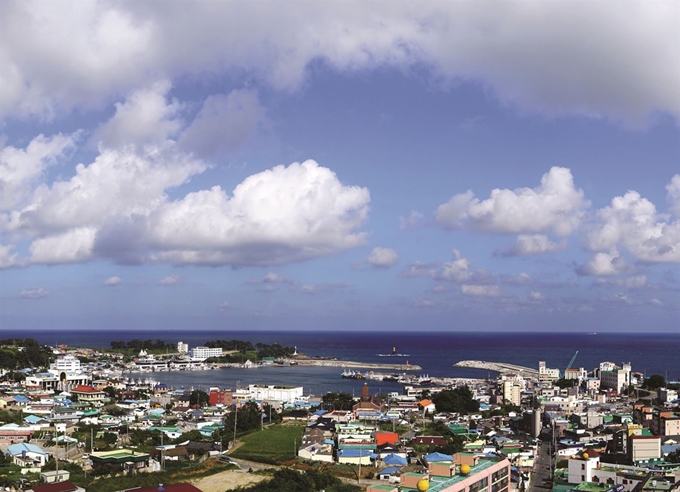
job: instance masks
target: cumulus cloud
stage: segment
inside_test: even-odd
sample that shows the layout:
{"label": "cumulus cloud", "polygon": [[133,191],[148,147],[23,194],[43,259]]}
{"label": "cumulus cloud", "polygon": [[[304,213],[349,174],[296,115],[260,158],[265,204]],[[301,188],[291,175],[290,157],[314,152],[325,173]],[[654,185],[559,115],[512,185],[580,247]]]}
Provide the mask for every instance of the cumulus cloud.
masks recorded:
{"label": "cumulus cloud", "polygon": [[23,149],[8,146],[0,149],[0,230],[8,228],[9,219],[3,212],[24,204],[25,200],[43,175],[48,166],[58,163],[74,147],[79,134],[65,135],[60,134],[48,137],[41,134],[36,137]]}
{"label": "cumulus cloud", "polygon": [[264,113],[264,108],[260,105],[257,91],[246,89],[233,91],[227,95],[212,95],[205,100],[200,111],[189,127],[184,131],[179,140],[181,147],[203,157],[212,157],[223,152],[238,150],[254,133]]}
{"label": "cumulus cloud", "polygon": [[562,241],[558,243],[553,242],[545,234],[530,234],[532,235],[521,234],[516,239],[514,244],[509,247],[496,250],[494,254],[500,256],[506,257],[519,256],[526,256],[557,252],[566,248],[566,241]]}
{"label": "cumulus cloud", "polygon": [[414,261],[405,268],[401,275],[408,277],[429,277],[436,280],[458,283],[464,283],[484,285],[494,283],[494,276],[489,272],[482,269],[474,270],[470,260],[462,256],[461,251],[452,248],[453,261],[440,264],[431,263],[429,264],[418,261]]}
{"label": "cumulus cloud", "polygon": [[680,173],[673,176],[670,182],[666,187],[668,194],[668,200],[670,204],[670,209],[673,214],[680,220]]}
{"label": "cumulus cloud", "polygon": [[159,281],[159,284],[163,286],[170,286],[178,284],[180,281],[180,277],[176,275],[172,274],[165,277]]}
{"label": "cumulus cloud", "polygon": [[118,285],[122,283],[122,279],[121,278],[116,276],[112,276],[105,280],[104,283],[105,286],[114,286]]}
{"label": "cumulus cloud", "polygon": [[16,252],[14,252],[14,245],[0,245],[0,269],[23,266],[23,263]]}
{"label": "cumulus cloud", "polygon": [[393,266],[397,263],[399,258],[397,253],[394,249],[381,247],[374,247],[371,252],[367,258],[367,262],[374,267],[379,268],[389,268]]}
{"label": "cumulus cloud", "polygon": [[656,110],[680,115],[680,101],[677,94],[680,78],[675,61],[678,50],[678,5],[674,2],[649,2],[630,0],[619,3],[591,3],[584,9],[567,2],[552,5],[508,3],[492,11],[482,4],[453,2],[418,4],[394,1],[387,9],[382,2],[346,1],[340,11],[325,2],[305,3],[295,8],[276,2],[237,5],[202,1],[165,8],[162,3],[126,3],[57,1],[46,4],[28,1],[3,2],[0,6],[0,78],[0,114],[38,115],[46,119],[78,107],[96,107],[135,86],[147,84],[160,75],[171,79],[204,76],[247,76],[279,90],[296,91],[308,80],[312,64],[322,62],[337,71],[354,72],[377,68],[424,69],[444,84],[466,80],[483,85],[503,103],[526,111],[549,115],[576,114],[594,118],[608,118],[639,126]]}
{"label": "cumulus cloud", "polygon": [[[599,210],[596,215],[596,219],[587,233],[585,242],[588,249],[592,251],[605,251],[615,248],[626,251],[636,260],[648,263],[680,263],[680,218],[673,219],[667,215],[658,213],[654,204],[635,191],[629,191],[623,196],[618,196],[611,200],[611,204]],[[679,180],[676,176],[667,187],[673,207]]]}
{"label": "cumulus cloud", "polygon": [[616,250],[608,253],[601,252],[596,254],[584,264],[579,266],[575,269],[576,273],[581,276],[605,276],[618,274],[624,272],[627,266],[624,259],[619,254]]}
{"label": "cumulus cloud", "polygon": [[19,297],[23,299],[38,299],[43,298],[49,295],[49,291],[43,288],[31,287],[31,288],[20,291]]}
{"label": "cumulus cloud", "polygon": [[367,189],[354,186],[344,186],[332,171],[309,160],[287,166],[279,166],[249,177],[235,188],[230,198],[218,185],[209,190],[191,193],[181,200],[167,204],[158,211],[149,233],[153,243],[166,249],[156,256],[159,260],[182,264],[278,265],[333,254],[365,243],[365,233],[356,231],[364,222],[368,213],[369,193]]}
{"label": "cumulus cloud", "polygon": [[150,144],[159,145],[178,133],[183,124],[178,114],[181,108],[180,103],[167,101],[167,95],[171,88],[170,81],[164,80],[154,84],[148,88],[135,91],[123,102],[117,102],[114,116],[108,121],[100,126],[92,138],[94,142],[109,148],[119,148],[132,145],[141,146]]}
{"label": "cumulus cloud", "polygon": [[[570,169],[558,167],[552,167],[549,172],[543,175],[540,186],[536,188],[523,188],[515,190],[501,189],[494,189],[488,199],[481,201],[470,191],[454,196],[446,203],[439,206],[435,213],[435,220],[441,225],[450,229],[468,228],[474,230],[506,234],[541,234],[549,232],[560,237],[568,236],[580,225],[589,204],[584,198],[583,191],[575,188]],[[527,248],[540,246],[541,240],[529,239],[525,241]],[[543,241],[544,247],[549,245]]]}

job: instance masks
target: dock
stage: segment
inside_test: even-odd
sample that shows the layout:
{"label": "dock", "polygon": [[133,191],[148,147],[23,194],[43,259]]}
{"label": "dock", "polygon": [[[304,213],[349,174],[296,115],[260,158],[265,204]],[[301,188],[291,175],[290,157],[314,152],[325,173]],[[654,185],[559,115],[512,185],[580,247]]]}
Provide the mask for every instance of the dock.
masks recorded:
{"label": "dock", "polygon": [[480,369],[497,372],[503,374],[514,373],[524,377],[529,377],[538,378],[538,370],[518,365],[500,362],[496,362],[473,360],[464,360],[456,363],[453,367],[458,367]]}

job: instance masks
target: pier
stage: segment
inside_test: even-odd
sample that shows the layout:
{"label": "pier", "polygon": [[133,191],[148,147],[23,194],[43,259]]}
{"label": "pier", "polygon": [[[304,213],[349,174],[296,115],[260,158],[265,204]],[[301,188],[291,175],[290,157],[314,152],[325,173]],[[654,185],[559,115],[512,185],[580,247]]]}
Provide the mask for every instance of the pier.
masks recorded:
{"label": "pier", "polygon": [[538,370],[522,366],[500,362],[494,362],[474,360],[464,360],[456,363],[453,367],[458,367],[480,369],[494,371],[502,374],[515,373],[524,377],[531,377],[538,378]]}

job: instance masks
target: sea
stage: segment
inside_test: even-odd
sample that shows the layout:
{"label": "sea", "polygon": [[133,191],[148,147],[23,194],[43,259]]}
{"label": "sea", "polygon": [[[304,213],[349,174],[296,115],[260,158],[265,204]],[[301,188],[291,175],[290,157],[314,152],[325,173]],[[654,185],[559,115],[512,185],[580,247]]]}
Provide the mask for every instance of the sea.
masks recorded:
{"label": "sea", "polygon": [[[72,347],[110,348],[111,341],[158,340],[174,344],[181,340],[191,347],[203,345],[210,340],[245,340],[253,343],[278,344],[297,348],[297,352],[309,356],[328,357],[351,361],[418,365],[423,369],[409,374],[454,378],[494,378],[498,374],[484,370],[453,367],[460,360],[478,360],[509,363],[534,368],[543,360],[548,367],[564,370],[576,354],[572,367],[593,370],[604,360],[618,363],[631,362],[633,371],[646,375],[661,374],[669,381],[680,381],[680,332],[676,333],[490,332],[367,331],[280,331],[192,330],[172,332],[163,331],[85,330],[64,331],[38,330],[0,330],[0,340],[14,338],[33,338],[45,345],[65,344]],[[322,395],[330,391],[360,395],[363,384],[369,384],[371,393],[402,391],[402,386],[396,382],[355,380],[341,377],[342,367],[281,366],[250,368],[226,368],[202,371],[157,372],[130,375],[134,377],[151,378],[175,388],[207,390],[214,386],[233,389],[251,384],[268,384],[303,386],[305,395]],[[386,356],[394,349],[399,356]],[[390,370],[375,370],[386,374]]]}

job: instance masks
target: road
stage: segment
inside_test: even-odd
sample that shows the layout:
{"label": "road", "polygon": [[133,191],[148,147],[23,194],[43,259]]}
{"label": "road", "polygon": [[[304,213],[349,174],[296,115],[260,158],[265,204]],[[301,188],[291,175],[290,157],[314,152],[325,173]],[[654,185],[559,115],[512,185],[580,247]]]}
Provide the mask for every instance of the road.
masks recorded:
{"label": "road", "polygon": [[534,467],[532,473],[530,486],[527,492],[542,492],[552,489],[551,472],[551,466],[552,460],[550,452],[550,441],[543,441],[540,446],[538,454],[535,460]]}

